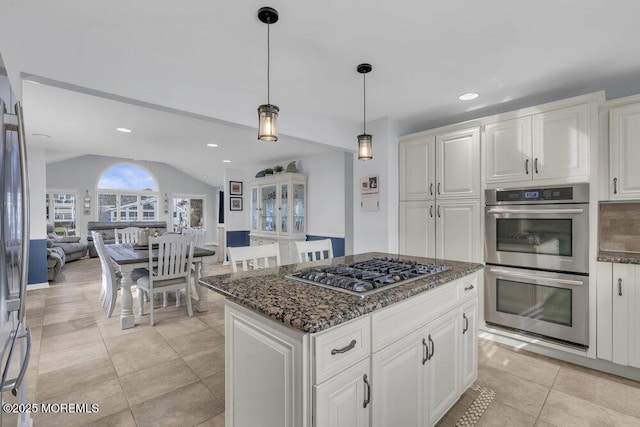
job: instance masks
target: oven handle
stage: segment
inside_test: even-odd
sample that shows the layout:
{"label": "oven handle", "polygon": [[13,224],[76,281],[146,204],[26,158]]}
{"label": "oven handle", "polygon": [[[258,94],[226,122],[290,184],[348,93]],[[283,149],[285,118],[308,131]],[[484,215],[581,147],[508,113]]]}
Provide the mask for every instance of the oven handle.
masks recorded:
{"label": "oven handle", "polygon": [[581,286],[585,285],[583,281],[575,280],[563,279],[543,277],[539,277],[531,275],[519,273],[501,269],[491,269],[490,272],[495,273],[502,274],[510,276],[515,277],[530,279],[538,281],[542,280],[550,282],[567,285]]}
{"label": "oven handle", "polygon": [[571,209],[519,209],[497,208],[492,208],[487,210],[487,213],[496,213],[498,214],[503,213],[526,214],[579,214],[584,213],[584,209],[579,208]]}

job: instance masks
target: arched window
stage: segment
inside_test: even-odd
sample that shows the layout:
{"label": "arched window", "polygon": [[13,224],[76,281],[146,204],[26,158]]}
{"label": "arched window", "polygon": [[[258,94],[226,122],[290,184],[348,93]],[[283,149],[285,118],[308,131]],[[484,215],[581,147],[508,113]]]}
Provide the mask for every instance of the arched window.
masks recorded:
{"label": "arched window", "polygon": [[159,192],[156,180],[148,171],[139,166],[127,164],[119,164],[106,170],[99,178],[97,191],[98,197],[98,221],[156,221],[158,217],[158,208]]}

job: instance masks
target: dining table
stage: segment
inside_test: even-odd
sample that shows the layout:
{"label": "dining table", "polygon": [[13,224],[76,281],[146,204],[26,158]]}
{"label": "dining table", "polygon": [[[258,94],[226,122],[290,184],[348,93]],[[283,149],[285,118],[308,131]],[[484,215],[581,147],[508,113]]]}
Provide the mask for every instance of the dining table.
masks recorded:
{"label": "dining table", "polygon": [[[134,270],[140,268],[152,268],[157,262],[157,251],[152,249],[150,258],[148,246],[137,245],[133,244],[107,244],[105,247],[107,253],[121,272],[122,276],[120,285],[122,290],[120,321],[121,329],[127,329],[135,326],[135,320],[133,310],[133,300],[131,288],[134,283],[132,276]],[[194,284],[195,282],[198,298],[195,305],[196,311],[201,312],[208,310],[208,297],[207,299],[208,288],[199,285],[200,268],[203,261],[216,255],[216,251],[198,247],[194,247],[194,250],[192,262],[195,266],[194,271]]]}

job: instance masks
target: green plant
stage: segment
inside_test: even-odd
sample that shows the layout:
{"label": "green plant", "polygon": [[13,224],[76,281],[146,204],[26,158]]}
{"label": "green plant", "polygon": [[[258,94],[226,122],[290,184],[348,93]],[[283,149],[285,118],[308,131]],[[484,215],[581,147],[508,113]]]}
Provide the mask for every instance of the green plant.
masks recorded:
{"label": "green plant", "polygon": [[272,175],[274,173],[274,169],[272,168],[267,168],[264,170],[265,174]]}
{"label": "green plant", "polygon": [[283,166],[279,165],[278,165],[273,168],[274,172],[279,173],[283,171],[284,170]]}

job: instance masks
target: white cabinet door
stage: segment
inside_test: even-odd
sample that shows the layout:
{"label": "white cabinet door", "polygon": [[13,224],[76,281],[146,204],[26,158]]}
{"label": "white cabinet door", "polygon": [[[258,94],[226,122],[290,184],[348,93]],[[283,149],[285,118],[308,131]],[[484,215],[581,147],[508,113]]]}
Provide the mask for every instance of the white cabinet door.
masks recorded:
{"label": "white cabinet door", "polygon": [[425,401],[425,381],[426,371],[424,363],[427,356],[427,350],[423,342],[425,338],[424,328],[412,333],[393,344],[372,355],[372,370],[374,382],[372,398],[372,427],[378,427],[399,426],[416,427],[424,425]]}
{"label": "white cabinet door", "polygon": [[610,177],[609,186],[611,199],[640,199],[640,142],[640,103],[617,108],[610,110]]}
{"label": "white cabinet door", "polygon": [[478,366],[477,355],[478,347],[477,340],[478,318],[478,300],[475,298],[465,304],[462,308],[462,325],[461,334],[462,338],[461,347],[461,373],[460,378],[461,382],[459,390],[461,392],[471,385],[476,379]]}
{"label": "white cabinet door", "polygon": [[534,179],[559,178],[578,176],[589,176],[589,166],[590,131],[589,122],[589,104],[576,106],[537,114],[533,116],[533,167]]}
{"label": "white cabinet door", "polygon": [[296,364],[297,360],[301,358],[301,342],[267,326],[261,321],[242,314],[226,305],[225,310],[225,347],[226,405],[225,414],[227,426],[245,426],[294,427],[302,425],[302,412],[299,404],[300,398],[297,394],[302,383]]}
{"label": "white cabinet door", "polygon": [[436,169],[436,198],[443,199],[480,197],[480,148],[479,127],[442,134],[436,137],[436,154],[437,158]]}
{"label": "white cabinet door", "polygon": [[484,130],[484,137],[486,165],[486,183],[512,181],[531,181],[533,174],[533,166],[531,156],[532,149],[531,116],[487,124]]}
{"label": "white cabinet door", "polygon": [[628,264],[613,264],[613,320],[612,324],[613,328],[612,334],[613,348],[613,362],[622,365],[640,367],[640,291],[637,286],[640,282],[640,266]]}
{"label": "white cabinet door", "polygon": [[400,201],[433,199],[435,192],[435,136],[421,136],[404,140],[400,143],[399,150],[399,173]]}
{"label": "white cabinet door", "polygon": [[345,371],[335,376],[323,383],[314,387],[314,397],[315,415],[314,425],[325,427],[368,427],[371,398],[371,375],[369,369],[369,358],[366,358]]}
{"label": "white cabinet door", "polygon": [[[427,325],[427,342],[429,346],[429,359],[426,363],[427,371],[427,405],[425,418],[430,426],[434,425],[449,409],[457,400],[459,396],[460,356],[460,312],[456,309],[444,315]],[[389,424],[393,426],[402,424]]]}
{"label": "white cabinet door", "polygon": [[476,200],[465,200],[461,201],[438,201],[436,209],[436,258],[470,262],[481,262],[481,223],[480,202]]}
{"label": "white cabinet door", "polygon": [[400,226],[399,246],[401,254],[406,255],[429,257],[435,257],[435,201],[411,201],[409,202],[400,202],[400,216],[399,220]]}

